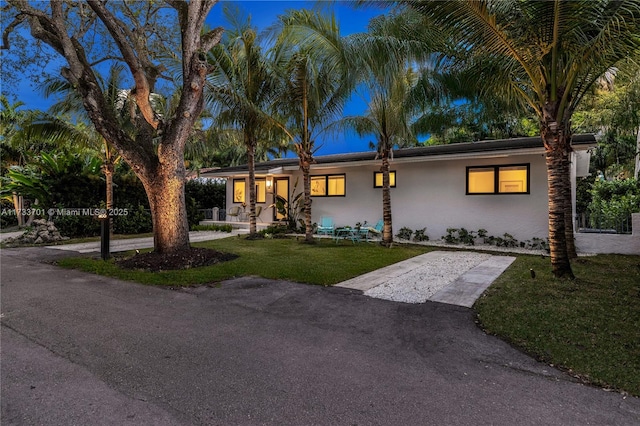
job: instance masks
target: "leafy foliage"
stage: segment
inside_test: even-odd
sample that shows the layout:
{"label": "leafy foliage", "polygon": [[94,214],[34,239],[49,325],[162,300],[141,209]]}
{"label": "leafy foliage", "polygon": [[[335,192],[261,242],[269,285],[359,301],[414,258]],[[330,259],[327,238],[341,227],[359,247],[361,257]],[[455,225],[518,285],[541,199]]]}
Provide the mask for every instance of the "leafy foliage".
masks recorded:
{"label": "leafy foliage", "polygon": [[631,214],[640,212],[640,181],[636,179],[626,179],[610,181],[600,180],[596,181],[591,190],[592,200],[588,207],[592,220],[597,221],[601,228],[608,228],[617,229],[623,221],[627,220]]}
{"label": "leafy foliage", "polygon": [[410,240],[412,235],[413,235],[413,230],[407,227],[403,227],[397,232],[396,237],[402,240]]}

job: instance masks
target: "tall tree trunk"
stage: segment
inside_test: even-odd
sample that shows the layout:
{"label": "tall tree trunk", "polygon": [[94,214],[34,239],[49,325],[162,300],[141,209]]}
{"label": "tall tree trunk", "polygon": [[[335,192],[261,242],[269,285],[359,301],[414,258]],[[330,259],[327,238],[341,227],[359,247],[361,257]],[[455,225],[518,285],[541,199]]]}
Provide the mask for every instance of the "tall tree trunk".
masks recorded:
{"label": "tall tree trunk", "polygon": [[250,220],[249,235],[252,237],[257,234],[256,215],[256,201],[255,176],[255,149],[256,145],[252,138],[245,133],[245,143],[247,147],[248,164],[249,172],[249,222]]}
{"label": "tall tree trunk", "polygon": [[189,249],[189,227],[186,213],[185,190],[185,170],[183,162],[162,161],[164,167],[155,167],[155,173],[148,170],[141,179],[146,191],[150,206],[154,233],[154,250],[159,253],[172,253]]}
{"label": "tall tree trunk", "polygon": [[564,141],[562,133],[555,122],[551,123],[542,123],[541,131],[546,153],[546,160],[548,183],[549,234],[549,240],[552,271],[556,278],[574,278],[567,249],[565,218],[565,190],[567,179],[565,178],[563,157],[564,153],[562,145]]}
{"label": "tall tree trunk", "polygon": [[[103,174],[105,175],[106,191],[106,207],[108,213],[113,209],[113,176],[115,168],[114,164],[111,161],[111,159],[106,159],[102,167]],[[110,235],[114,235],[114,219],[111,214],[109,218],[109,231]]]}
{"label": "tall tree trunk", "polygon": [[311,202],[312,204],[311,195],[310,170],[310,162],[307,157],[304,162],[300,165],[303,172],[303,180],[304,200],[305,242],[314,242],[313,233],[313,228],[311,218],[312,211],[311,210]]}
{"label": "tall tree trunk", "polygon": [[634,178],[637,180],[640,174],[640,128],[639,126],[637,130],[636,149],[635,163]]}
{"label": "tall tree trunk", "polygon": [[23,197],[15,192],[14,191],[12,195],[13,197],[14,211],[15,210],[18,223],[18,227],[21,228],[24,226],[24,218],[22,214],[24,206],[23,199]]}
{"label": "tall tree trunk", "polygon": [[[567,254],[570,260],[578,258],[575,244],[574,227],[573,195],[571,185],[571,172],[570,151],[563,154],[563,172],[565,181],[564,185],[565,196],[564,194],[565,204],[565,213],[564,211],[565,219],[565,233],[567,249]],[[568,139],[567,145],[570,150],[570,136]]]}
{"label": "tall tree trunk", "polygon": [[390,248],[393,242],[392,218],[390,192],[389,163],[389,150],[384,150],[382,153],[382,163],[381,170],[383,178],[383,186],[382,190],[383,194],[383,223],[382,244]]}

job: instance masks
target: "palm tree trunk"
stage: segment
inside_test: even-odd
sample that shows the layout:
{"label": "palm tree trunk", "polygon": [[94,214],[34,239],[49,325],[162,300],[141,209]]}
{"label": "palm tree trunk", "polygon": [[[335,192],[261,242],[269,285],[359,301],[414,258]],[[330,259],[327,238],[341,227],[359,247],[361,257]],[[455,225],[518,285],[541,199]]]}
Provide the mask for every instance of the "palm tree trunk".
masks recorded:
{"label": "palm tree trunk", "polygon": [[249,235],[252,237],[257,234],[256,215],[256,200],[255,177],[255,142],[251,140],[251,137],[245,134],[245,143],[247,147],[247,151],[249,174],[249,221],[250,219]]}
{"label": "palm tree trunk", "polygon": [[382,153],[382,163],[381,170],[383,177],[383,223],[384,221],[382,240],[382,244],[390,248],[393,242],[392,219],[390,191],[389,164],[389,150],[385,149]]}
{"label": "palm tree trunk", "polygon": [[640,172],[640,128],[639,126],[637,130],[636,149],[635,163],[634,178],[638,179]]}
{"label": "palm tree trunk", "polygon": [[[565,181],[564,184],[564,197],[565,209],[564,213],[566,245],[567,245],[567,252],[569,259],[574,259],[578,258],[575,244],[574,227],[573,201],[571,185],[570,160],[569,161],[570,151],[563,154],[563,172]],[[566,145],[570,148],[570,137],[567,137],[568,141]]]}
{"label": "palm tree trunk", "polygon": [[557,127],[553,128],[549,123],[543,123],[541,131],[546,153],[546,161],[548,181],[549,241],[552,271],[556,278],[574,278],[567,250],[565,218],[565,192],[566,182],[563,159],[564,151],[561,146],[563,139]]}
{"label": "palm tree trunk", "polygon": [[24,226],[24,217],[22,216],[23,206],[23,197],[19,195],[15,192],[14,191],[12,195],[13,197],[14,211],[15,210],[18,223],[18,227],[21,228]]}
{"label": "palm tree trunk", "polygon": [[[113,208],[113,176],[115,168],[114,164],[110,160],[106,160],[102,168],[103,174],[105,175],[106,191],[106,208],[109,213]],[[109,232],[112,237],[114,233],[114,221],[112,215],[109,218]]]}
{"label": "palm tree trunk", "polygon": [[303,174],[304,206],[305,226],[305,242],[313,242],[313,230],[311,218],[311,194],[310,171],[310,163],[306,157],[304,161],[301,165],[301,167]]}

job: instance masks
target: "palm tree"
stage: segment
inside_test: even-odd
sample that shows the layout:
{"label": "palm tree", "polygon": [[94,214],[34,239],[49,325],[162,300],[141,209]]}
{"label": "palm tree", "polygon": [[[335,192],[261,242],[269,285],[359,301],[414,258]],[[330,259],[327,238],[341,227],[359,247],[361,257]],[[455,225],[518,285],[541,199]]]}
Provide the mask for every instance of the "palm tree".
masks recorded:
{"label": "palm tree", "polygon": [[305,242],[313,242],[313,228],[311,218],[311,194],[310,169],[316,149],[315,138],[326,129],[328,124],[338,119],[343,106],[354,85],[355,75],[348,72],[348,53],[344,40],[340,35],[339,28],[334,16],[327,17],[317,12],[299,10],[283,15],[273,29],[276,33],[276,43],[273,54],[279,69],[284,71],[283,77],[286,82],[283,93],[280,97],[280,110],[283,116],[287,118],[289,131],[295,138],[293,145],[299,159],[300,168],[303,174]]}
{"label": "palm tree", "polygon": [[617,62],[638,50],[640,41],[640,3],[636,0],[593,0],[589,2],[555,1],[508,1],[502,2],[453,0],[449,1],[401,1],[416,10],[437,26],[450,30],[464,60],[474,64],[475,81],[481,81],[483,90],[500,94],[505,98],[518,100],[533,110],[540,123],[540,132],[545,149],[548,179],[549,217],[549,235],[552,269],[556,277],[574,277],[567,248],[567,235],[565,219],[565,203],[568,181],[567,158],[571,151],[571,118],[577,106],[598,77]]}
{"label": "palm tree", "polygon": [[271,134],[280,130],[284,132],[284,127],[272,112],[279,82],[268,57],[264,54],[256,30],[250,26],[250,19],[242,20],[237,12],[233,14],[226,9],[227,16],[232,25],[232,29],[226,32],[223,41],[209,53],[209,62],[215,66],[215,71],[209,76],[210,90],[208,101],[214,121],[213,128],[226,130],[230,137],[241,136],[241,140],[246,149],[247,161],[249,172],[250,235],[254,236],[257,232],[256,219],[255,161],[256,149],[261,141],[266,142]]}
{"label": "palm tree", "polygon": [[411,125],[415,115],[415,109],[409,103],[411,91],[415,88],[417,76],[414,72],[409,70],[397,74],[389,86],[374,78],[369,84],[370,101],[365,115],[346,117],[341,121],[342,126],[351,128],[360,136],[375,135],[377,152],[381,162],[383,205],[383,222],[382,243],[390,248],[393,240],[389,170],[392,148],[414,145],[417,141],[414,131]]}
{"label": "palm tree", "polygon": [[357,73],[369,97],[368,109],[362,117],[346,117],[339,122],[339,128],[352,128],[359,136],[372,135],[376,137],[376,149],[381,162],[383,205],[383,221],[382,244],[391,246],[393,239],[389,170],[393,147],[417,146],[417,135],[432,131],[435,121],[432,107],[439,105],[451,88],[451,82],[434,72],[434,51],[443,46],[444,35],[410,30],[422,27],[423,18],[409,9],[399,13],[377,17],[369,23],[369,32],[348,36],[348,44],[352,53],[351,58],[352,72]]}
{"label": "palm tree", "polygon": [[[64,144],[89,151],[93,155],[97,155],[102,164],[100,169],[105,177],[106,190],[105,205],[107,210],[114,209],[113,178],[117,164],[121,162],[122,158],[118,151],[101,135],[94,128],[82,104],[82,98],[69,82],[59,77],[52,77],[45,80],[42,86],[45,97],[58,96],[58,101],[51,106],[49,112],[31,123],[29,127],[31,131],[44,136],[48,139],[56,142],[60,145]],[[133,127],[131,123],[129,91],[123,88],[122,74],[125,68],[119,64],[110,67],[106,81],[99,79],[107,102],[124,130],[133,133]],[[159,99],[157,95],[152,94],[154,108],[158,109]],[[75,119],[69,119],[59,118],[70,116]]]}

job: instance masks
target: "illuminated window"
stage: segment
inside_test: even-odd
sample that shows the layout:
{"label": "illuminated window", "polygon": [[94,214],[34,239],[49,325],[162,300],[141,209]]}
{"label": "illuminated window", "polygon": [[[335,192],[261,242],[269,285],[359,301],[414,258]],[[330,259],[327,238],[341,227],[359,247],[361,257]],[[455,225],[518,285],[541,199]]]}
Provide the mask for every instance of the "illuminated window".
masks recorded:
{"label": "illuminated window", "polygon": [[256,179],[256,186],[255,184],[256,190],[256,202],[259,203],[265,203],[266,201],[266,179]]}
{"label": "illuminated window", "polygon": [[[383,173],[381,172],[374,172],[374,188],[382,188],[383,186]],[[396,187],[396,172],[394,171],[390,171],[389,173],[390,187]]]}
{"label": "illuminated window", "polygon": [[529,193],[529,163],[522,165],[494,166],[472,167],[467,167],[467,194],[503,194],[514,193],[516,194]]}
{"label": "illuminated window", "polygon": [[244,179],[240,180],[233,180],[233,203],[245,203],[246,197],[246,184]]}
{"label": "illuminated window", "polygon": [[346,178],[344,174],[340,175],[333,175],[311,176],[311,196],[345,196],[346,190]]}

